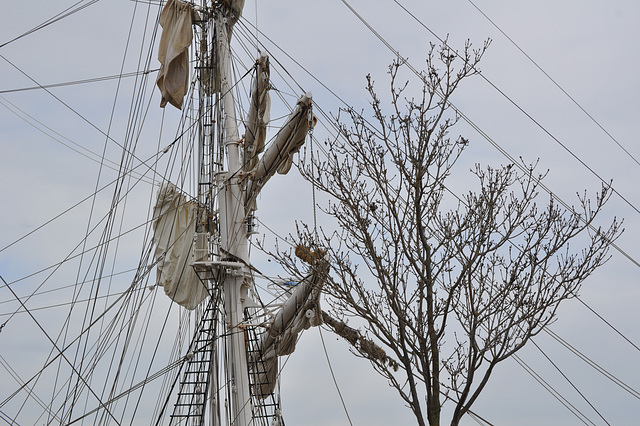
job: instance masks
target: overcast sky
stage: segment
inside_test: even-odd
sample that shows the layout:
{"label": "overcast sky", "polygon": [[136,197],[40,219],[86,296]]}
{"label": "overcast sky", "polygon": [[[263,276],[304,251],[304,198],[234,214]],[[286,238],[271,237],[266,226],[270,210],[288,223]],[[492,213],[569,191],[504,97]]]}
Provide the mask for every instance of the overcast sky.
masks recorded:
{"label": "overcast sky", "polygon": [[[460,50],[468,38],[477,47],[490,38],[492,43],[480,65],[484,78],[475,77],[462,84],[452,102],[478,127],[512,157],[539,162],[540,171],[549,170],[546,186],[570,205],[576,202],[576,193],[596,193],[602,181],[612,180],[618,195],[613,195],[601,223],[623,217],[625,230],[610,261],[583,284],[580,301],[564,303],[552,330],[603,368],[635,390],[640,390],[639,351],[588,309],[592,309],[634,344],[640,347],[639,305],[640,213],[638,120],[640,116],[640,57],[640,3],[631,0],[589,1],[581,0],[522,2],[501,0],[399,1],[414,15],[415,19],[391,0],[349,0],[349,4],[412,66],[421,70],[429,45],[448,35],[449,45]],[[125,139],[133,79],[123,79],[116,99],[117,79],[41,90],[12,91],[23,88],[109,76],[137,70],[144,21],[156,15],[159,6],[140,3],[132,22],[135,2],[127,0],[99,1],[83,10],[13,42],[2,45],[76,3],[69,0],[6,3],[0,19],[0,250],[86,197],[115,177],[115,171],[104,170],[98,179],[99,164],[73,150],[87,149],[119,163],[121,150],[114,142],[105,143],[107,130],[121,144]],[[308,90],[325,113],[337,113],[342,100],[358,110],[368,108],[364,77],[370,72],[382,92],[388,86],[387,67],[396,56],[340,1],[276,0],[264,1],[246,0],[246,26],[258,24],[260,40],[272,55],[272,72],[290,73],[303,89],[278,86],[287,100]],[[595,424],[635,425],[640,417],[640,402],[544,334],[534,340],[558,369],[532,344],[518,355]],[[343,425],[348,423],[329,370],[318,329],[311,329],[303,335],[297,352],[287,361],[282,378],[282,402],[287,425]],[[473,410],[494,425],[584,424],[514,362],[503,362]],[[414,424],[409,411],[388,385],[371,371],[369,364],[350,355],[347,345],[323,331],[330,362],[353,425]],[[63,260],[86,234],[91,204],[85,203],[48,226],[0,252],[0,275],[10,283]],[[282,236],[295,231],[295,220],[313,221],[310,187],[293,173],[273,180],[259,199],[259,220],[269,227],[259,229],[268,243],[275,239],[270,229]],[[27,314],[17,314],[0,333],[0,355],[25,379],[50,346]],[[147,159],[173,139],[179,111],[168,107],[163,116],[157,93],[153,93],[147,114],[136,152],[139,158]],[[499,165],[511,162],[469,124],[461,122],[456,131],[471,141],[461,164]],[[150,176],[135,188],[141,195],[128,201],[127,209],[139,213],[122,227],[128,229],[146,220],[153,187]],[[119,243],[121,271],[136,267],[142,246],[135,235]],[[39,319],[55,336],[65,309],[38,311]],[[77,266],[60,270],[43,287],[57,288],[75,279]],[[0,288],[0,324],[17,306],[9,290]],[[0,402],[17,387],[5,368],[0,368]],[[18,294],[26,294],[45,280],[48,273],[15,284]],[[63,302],[66,296],[57,293],[29,302],[32,308]],[[105,215],[110,196],[96,198],[95,219]],[[277,275],[273,265],[258,265],[264,256],[253,257],[258,267]],[[558,370],[568,377],[603,418],[576,392]],[[127,57],[123,56],[131,23],[135,24]],[[469,175],[462,172],[454,184],[462,190]],[[322,139],[323,119],[314,136]],[[159,68],[154,53],[149,69]],[[468,417],[463,424],[477,424]]]}

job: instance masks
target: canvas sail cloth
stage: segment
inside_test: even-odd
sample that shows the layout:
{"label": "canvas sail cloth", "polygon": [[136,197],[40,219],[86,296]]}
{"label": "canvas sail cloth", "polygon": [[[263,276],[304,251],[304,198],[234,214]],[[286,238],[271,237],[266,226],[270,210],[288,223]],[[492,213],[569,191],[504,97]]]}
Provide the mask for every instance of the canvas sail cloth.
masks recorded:
{"label": "canvas sail cloth", "polygon": [[182,107],[183,101],[188,89],[189,81],[189,61],[188,49],[193,39],[192,20],[195,12],[189,4],[176,0],[169,0],[162,11],[159,22],[163,29],[160,41],[158,56],[161,65],[157,81],[157,85],[160,90],[162,97],[160,106],[164,108],[168,102],[180,110]]}
{"label": "canvas sail cloth", "polygon": [[269,91],[270,86],[269,81],[270,76],[269,59],[267,55],[262,54],[256,61],[256,74],[253,79],[252,86],[251,104],[247,115],[246,124],[247,127],[244,140],[244,171],[250,171],[258,164],[258,154],[263,153],[266,136],[266,129],[270,119],[270,109],[271,103]]}
{"label": "canvas sail cloth", "polygon": [[166,294],[175,302],[188,309],[192,310],[207,297],[208,293],[205,287],[190,265],[193,258],[192,252],[198,208],[196,203],[187,201],[174,185],[170,183],[165,183],[160,188],[153,214],[153,226],[154,234],[153,241],[156,245],[154,259],[159,260],[157,268],[157,285],[162,286]]}
{"label": "canvas sail cloth", "polygon": [[312,113],[312,96],[310,92],[299,98],[296,106],[289,116],[285,124],[279,131],[274,140],[266,150],[251,172],[251,179],[247,186],[245,205],[248,210],[255,210],[255,200],[261,188],[275,173],[284,174],[288,173],[293,162],[293,156],[304,144],[308,131],[315,126],[317,119]]}
{"label": "canvas sail cloth", "polygon": [[[227,5],[230,9],[231,13],[229,17],[228,16],[228,21],[230,28],[238,21],[242,13],[245,4],[245,0],[223,0],[222,4],[223,3]],[[229,37],[231,36],[231,32],[229,30]]]}
{"label": "canvas sail cloth", "polygon": [[329,270],[329,261],[321,257],[315,262],[311,274],[297,285],[290,296],[268,326],[260,341],[260,349],[261,359],[251,359],[255,395],[264,399],[274,390],[278,371],[277,357],[292,354],[295,348],[299,333],[313,326],[322,325],[322,311],[320,307],[320,294]]}

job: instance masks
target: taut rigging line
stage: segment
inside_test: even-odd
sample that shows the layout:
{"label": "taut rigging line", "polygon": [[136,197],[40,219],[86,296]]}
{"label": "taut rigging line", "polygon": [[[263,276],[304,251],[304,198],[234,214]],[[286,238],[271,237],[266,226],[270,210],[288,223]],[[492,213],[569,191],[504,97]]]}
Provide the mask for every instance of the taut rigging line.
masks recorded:
{"label": "taut rigging line", "polygon": [[[29,314],[38,327],[45,335],[57,352],[56,356],[51,361],[52,363],[56,359],[60,358],[66,362],[79,379],[86,387],[91,394],[95,397],[98,402],[105,410],[108,415],[113,419],[116,424],[120,425],[120,424],[112,413],[103,403],[100,398],[77,370],[71,361],[70,361],[63,352],[71,346],[69,345],[61,350],[46,331],[35,317],[31,314],[30,310],[26,307],[22,301],[1,276],[0,279],[19,302],[24,310]],[[101,318],[106,312],[106,311],[96,318],[93,323],[88,326],[85,330],[87,330]],[[4,401],[7,402],[11,397]],[[0,406],[4,405],[3,402]],[[119,297],[116,301],[120,299]],[[18,389],[24,388],[22,387]]]}
{"label": "taut rigging line", "polygon": [[[537,68],[564,94],[595,124],[633,160],[636,164],[640,165],[640,161],[633,156],[612,134],[608,131],[573,97],[553,78],[532,58],[510,37],[491,19],[471,0],[468,0],[471,5],[475,8],[501,33]],[[394,0],[398,5],[404,9],[404,7],[399,4],[397,0]],[[407,13],[411,13],[408,10]]]}
{"label": "taut rigging line", "polygon": [[[515,106],[553,139],[565,149],[598,178],[604,186],[608,188],[617,195],[636,212],[640,213],[640,210],[617,191],[610,183],[605,181],[580,159],[574,154],[538,122],[512,100],[492,83],[487,78],[483,77],[486,81],[510,101]],[[485,132],[460,110],[448,100],[449,106],[463,119],[486,140],[523,172],[527,172],[524,166],[517,161]],[[400,58],[400,53],[395,49],[376,31],[368,24],[366,20],[345,1],[347,0],[341,0],[358,18],[368,29],[370,29],[389,50]],[[568,210],[572,211],[571,206],[555,194],[543,182],[538,182],[539,186]],[[610,245],[633,263],[640,268],[640,262],[632,257],[614,242]],[[420,73],[406,60],[402,61],[415,75],[421,78]],[[593,226],[589,226],[596,233],[597,231]],[[440,41],[444,41],[432,33]],[[425,26],[428,31],[432,31]]]}

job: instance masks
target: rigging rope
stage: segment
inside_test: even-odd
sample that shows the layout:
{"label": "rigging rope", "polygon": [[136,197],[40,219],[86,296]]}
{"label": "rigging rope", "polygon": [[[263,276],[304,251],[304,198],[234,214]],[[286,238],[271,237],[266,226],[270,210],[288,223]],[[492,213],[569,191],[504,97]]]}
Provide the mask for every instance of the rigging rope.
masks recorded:
{"label": "rigging rope", "polygon": [[[0,104],[23,121],[48,137],[69,149],[88,159],[97,163],[100,163],[101,155],[66,137],[32,116],[1,95],[0,97]],[[111,160],[104,158],[104,161],[108,163],[104,165],[114,171],[118,171],[119,164]],[[71,145],[65,143],[62,139],[68,141]],[[74,148],[72,145],[76,146],[78,148]],[[139,173],[135,173],[139,176]]]}
{"label": "rigging rope", "polygon": [[[0,44],[0,48],[20,39],[61,20],[74,14],[98,2],[100,0],[92,0],[87,4],[80,6],[78,6],[86,0],[80,0],[52,17],[46,20],[40,24],[25,32],[4,43]],[[71,9],[77,6],[77,8]]]}
{"label": "rigging rope", "polygon": [[[313,173],[313,167],[310,168],[311,174],[312,196],[313,220],[314,239],[318,242],[317,217],[316,189],[316,184]],[[312,166],[314,165],[313,148],[314,148],[313,143],[314,138],[313,135],[313,130],[312,123],[313,119],[311,116],[309,119],[310,123],[309,128],[309,141],[310,161]],[[312,115],[311,110],[308,114]]]}
{"label": "rigging rope", "polygon": [[58,83],[46,84],[39,86],[32,86],[14,89],[10,89],[0,90],[0,94],[12,93],[54,88],[85,84],[115,80],[131,77],[136,77],[153,73],[158,72],[159,68],[153,69],[139,71],[106,76],[86,79],[76,80]]}
{"label": "rigging rope", "polygon": [[566,408],[583,423],[587,425],[592,424],[590,425],[597,426],[577,408],[573,405],[529,366],[516,354],[512,354],[512,358],[549,393]]}
{"label": "rigging rope", "polygon": [[[60,357],[60,359],[65,361],[80,381],[82,381],[89,391],[96,399],[100,405],[104,407],[107,414],[119,425],[120,424],[112,413],[103,403],[100,398],[86,381],[68,358],[64,354],[65,349],[69,347],[69,346],[62,349],[59,348],[54,340],[50,336],[39,321],[31,314],[30,310],[26,307],[22,301],[1,276],[0,278],[18,301],[26,312],[29,314],[38,327],[52,344],[52,348],[56,351],[56,358]],[[5,404],[3,402],[0,407]],[[88,328],[84,329],[88,331]]]}
{"label": "rigging rope", "polygon": [[613,330],[633,347],[640,352],[640,347],[634,343],[609,322],[588,305],[581,299],[578,297],[575,298],[582,304],[597,317]]}
{"label": "rigging rope", "polygon": [[105,132],[87,118],[81,114],[67,103],[40,84],[32,77],[8,59],[3,55],[0,54],[0,58],[2,59],[26,77],[41,88],[48,94],[70,111],[93,128],[100,133],[105,136],[108,140],[112,142],[134,158],[139,161],[143,161],[136,156],[132,153],[127,150],[121,143],[112,138]]}
{"label": "rigging rope", "polygon": [[321,327],[316,327],[318,328],[325,356],[332,378],[340,399],[347,418],[349,424],[353,426],[347,407],[337,382],[330,360],[328,354],[322,332]]}
{"label": "rigging rope", "polygon": [[[513,45],[540,71],[569,99],[595,124],[633,160],[636,164],[640,165],[640,161],[633,156],[610,132],[606,130],[600,122],[599,122],[573,97],[554,79],[509,36],[488,16],[471,0],[468,0],[471,5],[484,17]],[[396,3],[404,9],[404,7],[399,4],[397,0],[394,0]],[[409,11],[406,12],[413,16]]]}
{"label": "rigging rope", "polygon": [[637,399],[640,399],[640,393],[619,379],[592,360],[567,342],[549,328],[545,328],[544,331],[555,340],[571,352],[605,377]]}
{"label": "rigging rope", "polygon": [[19,425],[16,421],[1,410],[0,411],[0,419],[4,421],[8,424],[10,425],[14,425],[19,426]]}
{"label": "rigging rope", "polygon": [[531,342],[543,355],[561,375],[571,386],[582,398],[597,414],[606,424],[610,426],[610,424],[595,407],[586,397],[574,384],[568,377],[551,359],[536,343],[533,339]]}

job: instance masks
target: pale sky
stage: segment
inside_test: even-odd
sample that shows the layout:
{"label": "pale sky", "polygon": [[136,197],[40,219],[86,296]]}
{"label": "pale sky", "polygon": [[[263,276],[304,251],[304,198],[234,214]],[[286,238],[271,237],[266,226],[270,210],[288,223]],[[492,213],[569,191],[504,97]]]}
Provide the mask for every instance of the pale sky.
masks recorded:
{"label": "pale sky", "polygon": [[[493,41],[479,66],[485,78],[472,77],[460,87],[452,102],[477,126],[512,157],[539,162],[539,171],[550,170],[545,184],[569,205],[577,202],[576,193],[595,194],[603,181],[613,180],[615,191],[600,222],[623,217],[625,230],[610,261],[584,283],[579,300],[565,302],[551,330],[634,391],[626,392],[544,333],[534,340],[553,363],[531,344],[517,355],[590,420],[581,420],[561,404],[512,359],[501,364],[473,410],[493,425],[590,424],[635,425],[640,417],[640,351],[627,340],[640,347],[639,305],[640,217],[638,118],[640,114],[639,3],[630,0],[517,2],[501,0],[400,1],[422,24],[391,0],[349,0],[349,4],[412,66],[421,70],[429,43],[438,43],[431,31],[459,50],[468,38],[477,47],[489,38]],[[12,90],[110,76],[137,70],[147,12],[152,23],[158,4],[138,3],[127,57],[123,56],[136,3],[128,0],[90,2],[87,8],[6,45],[2,45],[75,4],[75,0],[7,2],[0,17],[0,273],[23,296],[44,282],[42,290],[62,287],[77,280],[78,262],[24,280],[20,279],[62,261],[106,213],[114,189],[108,187],[95,201],[93,221],[89,224],[90,200],[19,242],[1,250],[93,193],[117,175],[106,168],[98,178],[99,164],[73,150],[85,149],[119,163],[122,149],[111,141],[105,145],[107,131],[118,144],[130,139],[140,160],[149,158],[174,139],[178,110],[160,110],[158,93],[144,92],[144,107],[136,117],[146,119],[139,137],[125,139],[134,78],[124,78],[116,99],[117,79],[36,90]],[[244,18],[262,32],[258,37],[270,52],[274,83],[288,101],[307,90],[323,112],[335,114],[342,105],[329,89],[356,110],[369,111],[364,77],[371,72],[381,93],[388,87],[387,67],[395,56],[341,1],[246,0]],[[282,404],[287,425],[349,425],[328,366],[318,329],[307,330],[282,372]],[[351,355],[345,343],[323,330],[330,363],[353,425],[415,424],[412,415],[392,389],[372,371],[368,363]],[[311,189],[294,171],[285,177],[275,176],[258,201],[261,226],[257,238],[272,244],[275,238],[295,232],[295,221],[313,221]],[[52,346],[26,313],[18,313],[0,331],[0,403],[18,387],[5,366],[25,380],[39,368]],[[464,170],[477,162],[486,165],[506,164],[510,161],[467,123],[461,122],[455,131],[471,141],[453,185],[462,192],[469,175]],[[124,231],[145,222],[154,190],[148,174],[126,203],[134,218],[113,224]],[[141,229],[121,241],[115,273],[136,267],[142,248]],[[64,307],[33,311],[50,335],[57,336],[66,311]],[[33,308],[68,302],[69,293],[54,292],[33,298],[26,306]],[[18,305],[4,286],[0,290],[0,325]],[[270,275],[281,273],[255,250],[253,264]],[[38,396],[47,402],[51,397],[47,384],[56,378],[47,374],[37,386]],[[303,89],[286,87],[277,73],[290,74]],[[327,136],[322,116],[314,135],[320,140]],[[35,420],[22,412],[17,424],[33,424]],[[11,417],[18,407],[9,404],[0,411]],[[159,68],[154,49],[148,69]],[[87,256],[80,268],[85,271],[92,260]],[[584,398],[561,375],[571,379]],[[467,416],[463,425],[478,424]]]}

